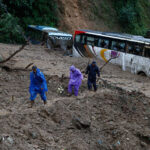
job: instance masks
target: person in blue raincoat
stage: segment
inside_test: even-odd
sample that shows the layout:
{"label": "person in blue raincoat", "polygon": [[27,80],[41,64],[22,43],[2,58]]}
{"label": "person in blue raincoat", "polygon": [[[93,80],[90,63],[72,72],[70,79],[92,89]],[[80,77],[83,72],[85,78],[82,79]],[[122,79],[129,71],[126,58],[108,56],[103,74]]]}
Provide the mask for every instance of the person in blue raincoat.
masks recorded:
{"label": "person in blue raincoat", "polygon": [[32,72],[30,72],[30,84],[29,91],[30,93],[31,107],[33,106],[35,98],[36,98],[37,94],[40,94],[42,100],[43,100],[44,104],[46,104],[47,100],[46,93],[48,90],[46,80],[43,73],[35,66],[32,67]]}
{"label": "person in blue raincoat", "polygon": [[94,88],[94,91],[97,91],[96,80],[96,76],[97,74],[99,78],[100,76],[100,72],[98,66],[97,66],[95,61],[93,61],[92,64],[88,65],[86,69],[86,74],[88,74],[88,80],[87,85],[88,83],[88,89],[91,90],[92,88],[92,84]]}
{"label": "person in blue raincoat", "polygon": [[71,96],[73,88],[74,90],[74,92],[75,96],[79,96],[78,95],[79,88],[82,82],[83,78],[83,76],[79,69],[75,68],[75,66],[71,66],[70,69],[70,78],[68,87],[68,91]]}

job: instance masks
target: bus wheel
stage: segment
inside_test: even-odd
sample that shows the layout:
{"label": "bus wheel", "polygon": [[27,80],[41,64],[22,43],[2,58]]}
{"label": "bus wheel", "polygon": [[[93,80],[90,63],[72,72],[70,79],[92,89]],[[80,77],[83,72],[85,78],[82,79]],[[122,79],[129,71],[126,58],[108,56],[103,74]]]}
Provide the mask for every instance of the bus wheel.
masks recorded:
{"label": "bus wheel", "polygon": [[139,71],[137,74],[141,76],[146,76],[146,73],[142,71]]}

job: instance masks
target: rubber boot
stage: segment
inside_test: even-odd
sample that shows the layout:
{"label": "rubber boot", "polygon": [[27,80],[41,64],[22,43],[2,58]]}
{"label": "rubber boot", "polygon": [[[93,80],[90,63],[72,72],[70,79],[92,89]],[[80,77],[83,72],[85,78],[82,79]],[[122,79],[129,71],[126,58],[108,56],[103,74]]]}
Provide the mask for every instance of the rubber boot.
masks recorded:
{"label": "rubber boot", "polygon": [[31,109],[33,107],[34,103],[34,101],[31,101]]}
{"label": "rubber boot", "polygon": [[47,101],[44,101],[44,105],[48,104],[47,103]]}

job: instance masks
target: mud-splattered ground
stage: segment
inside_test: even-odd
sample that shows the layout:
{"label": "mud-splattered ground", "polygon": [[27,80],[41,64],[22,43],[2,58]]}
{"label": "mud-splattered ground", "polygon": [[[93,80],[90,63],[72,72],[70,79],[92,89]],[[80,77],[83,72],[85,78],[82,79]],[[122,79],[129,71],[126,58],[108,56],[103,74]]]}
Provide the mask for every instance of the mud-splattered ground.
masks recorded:
{"label": "mud-splattered ground", "polygon": [[[69,72],[69,66],[73,64],[84,72],[88,59],[75,58],[64,56],[62,51],[49,51],[43,47],[29,45],[24,50],[7,63],[5,65],[14,68],[25,68],[30,63],[36,64],[44,73],[49,81],[48,82],[48,88],[49,90],[47,94],[48,102],[45,107],[39,97],[37,97],[36,102],[33,108],[29,108],[29,95],[28,91],[29,83],[29,71],[7,71],[1,68],[0,75],[0,127],[0,150],[81,150],[127,150],[150,150],[150,113],[149,90],[150,79],[146,77],[142,77],[126,72],[122,72],[120,67],[109,64],[104,69],[101,74],[101,79],[98,83],[99,88],[96,93],[87,91],[86,82],[86,77],[84,78],[83,83],[80,89],[80,93],[78,98],[74,97],[67,97],[67,88]],[[6,57],[18,48],[18,46],[0,44],[0,54]],[[62,86],[65,90],[63,94],[57,94],[57,87]],[[99,66],[103,65],[103,62],[97,60]]]}

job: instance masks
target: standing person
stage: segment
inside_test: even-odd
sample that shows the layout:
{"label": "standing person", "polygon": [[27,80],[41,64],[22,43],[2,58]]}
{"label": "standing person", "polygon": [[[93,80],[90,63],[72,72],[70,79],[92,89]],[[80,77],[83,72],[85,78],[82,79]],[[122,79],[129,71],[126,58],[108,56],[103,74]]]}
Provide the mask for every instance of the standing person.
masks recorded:
{"label": "standing person", "polygon": [[94,88],[94,91],[97,91],[96,80],[96,74],[97,74],[99,78],[100,76],[100,72],[98,67],[97,66],[95,61],[93,61],[92,64],[88,65],[87,69],[86,70],[86,74],[88,74],[88,84],[87,82],[88,86],[88,89],[91,90],[92,88],[92,84]]}
{"label": "standing person", "polygon": [[78,95],[79,88],[82,82],[83,78],[83,76],[79,69],[75,68],[75,66],[71,66],[70,69],[70,78],[68,87],[68,91],[71,95],[72,93],[72,91],[74,87],[74,92],[75,96],[79,96]]}
{"label": "standing person", "polygon": [[40,94],[42,101],[43,99],[44,104],[46,104],[47,100],[45,91],[46,92],[48,91],[47,86],[46,80],[43,73],[35,66],[32,67],[32,72],[30,72],[30,84],[29,91],[30,93],[31,107],[33,106],[35,98],[36,98],[37,94]]}

